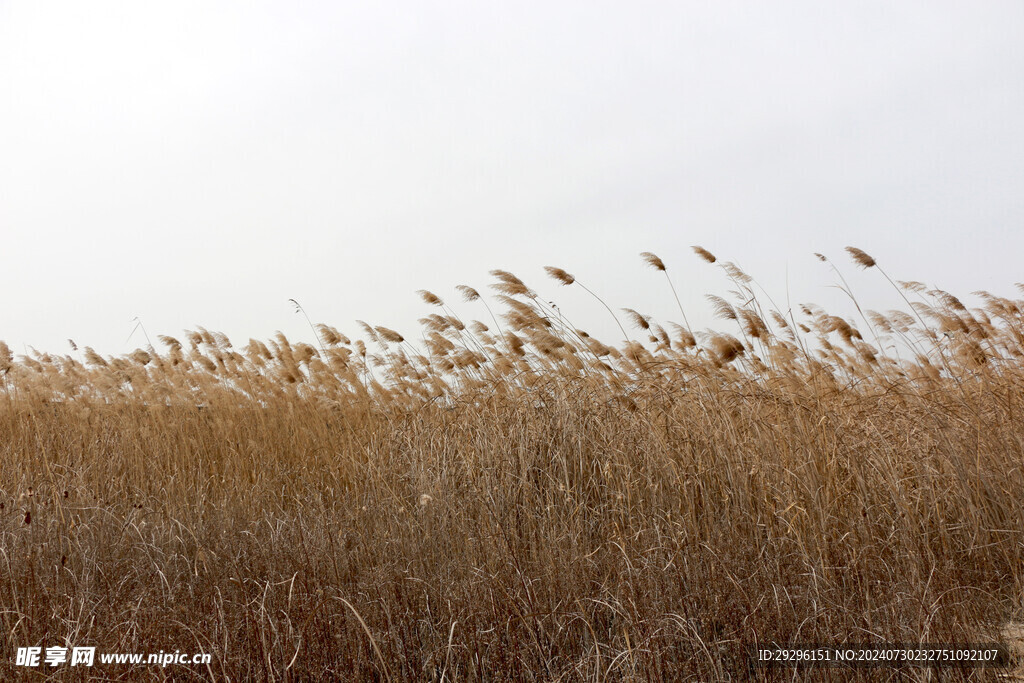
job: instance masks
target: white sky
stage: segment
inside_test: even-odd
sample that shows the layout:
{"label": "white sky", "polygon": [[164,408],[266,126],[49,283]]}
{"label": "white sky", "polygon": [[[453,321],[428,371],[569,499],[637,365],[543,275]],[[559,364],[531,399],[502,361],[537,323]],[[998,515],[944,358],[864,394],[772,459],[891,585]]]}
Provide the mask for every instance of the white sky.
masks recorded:
{"label": "white sky", "polygon": [[481,307],[462,304],[452,287],[464,283],[485,290],[491,268],[509,269],[560,307],[575,323],[612,342],[620,336],[599,304],[544,277],[544,265],[563,266],[617,307],[629,306],[664,319],[680,319],[663,276],[644,267],[637,252],[651,250],[666,260],[695,327],[717,326],[702,295],[728,290],[720,271],[699,261],[688,248],[695,243],[743,266],[781,303],[811,301],[843,310],[828,269],[811,255],[818,250],[835,258],[867,308],[889,308],[899,302],[877,272],[857,272],[841,249],[850,243],[871,253],[894,278],[921,280],[965,296],[980,288],[1007,295],[1024,277],[1024,3],[1018,2],[502,2],[64,2],[0,0],[0,333],[12,348],[70,352],[66,338],[116,354],[146,343],[130,319],[139,315],[152,338],[200,325],[227,333],[237,345],[281,331],[311,341],[311,331],[286,300],[296,297],[312,317],[358,337],[356,318],[418,336],[417,318],[431,311],[414,293],[424,287],[448,299],[463,317],[490,321]]}

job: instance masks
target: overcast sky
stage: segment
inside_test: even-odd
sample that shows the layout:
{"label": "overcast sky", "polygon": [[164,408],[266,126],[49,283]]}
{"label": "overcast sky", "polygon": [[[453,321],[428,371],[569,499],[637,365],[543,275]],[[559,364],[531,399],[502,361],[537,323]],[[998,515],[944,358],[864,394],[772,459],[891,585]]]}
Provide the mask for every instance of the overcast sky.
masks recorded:
{"label": "overcast sky", "polygon": [[[697,243],[745,268],[779,301],[844,305],[831,285],[836,278],[812,253],[834,256],[867,308],[893,307],[895,295],[875,271],[858,272],[841,251],[850,243],[871,253],[895,278],[921,280],[966,295],[981,288],[1008,295],[1024,277],[1024,3],[1018,2],[435,2],[64,2],[0,0],[0,333],[12,348],[70,352],[66,339],[116,354],[146,343],[139,333],[126,342],[138,315],[152,338],[202,326],[227,333],[237,346],[279,331],[309,341],[312,333],[287,301],[298,298],[311,317],[357,336],[357,318],[418,336],[417,318],[431,311],[414,293],[424,287],[456,303],[458,283],[485,289],[493,267],[515,272],[583,327],[612,342],[621,336],[599,304],[544,277],[543,265],[562,266],[618,306],[678,321],[678,311],[661,274],[645,268],[637,252],[654,251],[667,263],[695,327],[729,325],[712,319],[703,295],[727,290],[721,271],[698,260],[688,248]],[[488,320],[480,305],[458,304],[460,315]]]}

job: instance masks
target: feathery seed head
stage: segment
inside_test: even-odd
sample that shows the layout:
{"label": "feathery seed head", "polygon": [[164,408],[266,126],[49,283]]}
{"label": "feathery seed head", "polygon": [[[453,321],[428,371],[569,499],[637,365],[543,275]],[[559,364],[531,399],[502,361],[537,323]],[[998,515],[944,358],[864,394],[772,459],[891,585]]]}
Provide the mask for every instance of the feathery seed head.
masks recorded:
{"label": "feathery seed head", "polygon": [[860,249],[853,247],[846,247],[846,251],[850,254],[854,261],[860,266],[865,269],[873,267],[876,265],[876,260]]}
{"label": "feathery seed head", "polygon": [[731,279],[744,284],[749,284],[753,281],[752,278],[743,271],[734,262],[726,262],[721,264],[727,275]]}
{"label": "feathery seed head", "polygon": [[[90,347],[86,347],[84,353],[86,361],[90,364],[100,367],[107,367],[109,364]],[[2,352],[1,348],[0,352]]]}
{"label": "feathery seed head", "polygon": [[442,332],[451,326],[446,317],[436,314],[432,314],[424,318],[420,318],[418,321],[421,325],[432,331],[438,332]]}
{"label": "feathery seed head", "polygon": [[706,295],[706,298],[712,303],[716,317],[724,319],[734,320],[738,319],[736,312],[732,305],[728,303],[725,299],[716,295]]}
{"label": "feathery seed head", "polygon": [[180,350],[182,346],[181,342],[177,339],[173,337],[165,335],[159,335],[158,340],[169,348],[173,350]]}
{"label": "feathery seed head", "polygon": [[649,316],[644,315],[630,308],[623,308],[622,310],[627,314],[633,324],[640,329],[647,330],[651,329]]}
{"label": "feathery seed head", "polygon": [[426,304],[441,306],[443,305],[443,301],[437,296],[430,291],[421,289],[417,291]]}
{"label": "feathery seed head", "polygon": [[572,284],[576,281],[573,275],[560,268],[550,266],[546,266],[545,269],[549,276],[559,281],[562,285],[567,286]]}
{"label": "feathery seed head", "polygon": [[678,324],[672,323],[678,335],[678,340],[676,343],[677,348],[684,350],[695,347],[697,344],[696,339],[690,331]]}
{"label": "feathery seed head", "polygon": [[322,323],[319,323],[315,328],[319,337],[323,343],[329,346],[332,346],[339,343],[342,337],[335,328]]}
{"label": "feathery seed head", "polygon": [[153,360],[151,355],[142,349],[138,349],[129,354],[129,358],[144,366]]}
{"label": "feathery seed head", "polygon": [[363,320],[357,320],[356,322],[360,325],[369,338],[376,343],[379,343],[379,333],[371,326]]}
{"label": "feathery seed head", "polygon": [[729,363],[737,357],[744,355],[745,349],[742,343],[737,339],[731,335],[725,334],[714,335],[710,341],[712,349],[722,363]]}
{"label": "feathery seed head", "polygon": [[375,329],[382,339],[394,343],[400,343],[404,342],[404,337],[396,331],[382,326],[377,326]]}
{"label": "feathery seed head", "polygon": [[692,248],[695,253],[704,260],[709,263],[715,263],[717,259],[714,255],[702,247],[694,245]]}
{"label": "feathery seed head", "polygon": [[666,266],[660,258],[651,252],[642,252],[640,255],[646,262],[650,266],[660,271],[666,271]]}
{"label": "feathery seed head", "polygon": [[515,275],[507,271],[497,269],[489,272],[500,281],[496,284],[492,285],[496,290],[509,296],[522,296],[533,297],[534,293]]}

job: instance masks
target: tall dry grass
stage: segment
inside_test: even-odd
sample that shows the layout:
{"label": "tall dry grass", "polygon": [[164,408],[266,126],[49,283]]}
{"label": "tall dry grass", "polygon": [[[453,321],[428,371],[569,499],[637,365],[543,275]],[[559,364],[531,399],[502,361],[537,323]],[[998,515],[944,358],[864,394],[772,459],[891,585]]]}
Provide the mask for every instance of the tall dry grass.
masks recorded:
{"label": "tall dry grass", "polygon": [[[189,680],[742,680],[751,676],[746,648],[762,642],[975,642],[996,639],[1001,624],[1020,615],[1024,590],[1024,427],[1020,417],[1024,371],[1024,301],[982,293],[973,309],[951,294],[893,280],[908,310],[839,316],[810,305],[783,310],[742,270],[697,247],[704,268],[721,268],[733,287],[729,295],[708,297],[725,330],[700,332],[629,309],[616,315],[636,328],[618,343],[603,343],[576,327],[512,273],[494,270],[496,315],[478,290],[463,285],[458,307],[429,291],[419,340],[363,322],[363,340],[317,324],[315,344],[276,337],[237,349],[221,334],[201,329],[121,357],[38,353],[16,358],[0,343],[0,615],[6,646],[0,665],[4,678],[42,674],[12,667],[16,646],[92,645],[106,652],[211,652],[211,667],[66,669],[60,675]],[[768,678],[938,680],[934,671],[759,671]],[[548,268],[563,286],[583,286],[566,270]],[[878,269],[874,258],[851,248],[856,264]],[[663,260],[645,252],[645,263],[669,275]],[[459,317],[478,305],[489,323]]]}

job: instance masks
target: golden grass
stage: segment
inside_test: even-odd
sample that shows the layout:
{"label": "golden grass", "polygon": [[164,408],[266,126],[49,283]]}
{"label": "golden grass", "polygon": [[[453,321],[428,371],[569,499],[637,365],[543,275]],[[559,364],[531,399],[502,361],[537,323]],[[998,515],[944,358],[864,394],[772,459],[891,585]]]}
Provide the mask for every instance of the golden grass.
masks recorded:
{"label": "golden grass", "polygon": [[[0,342],[0,622],[8,645],[0,673],[11,678],[15,646],[92,645],[107,652],[212,652],[211,669],[92,671],[93,675],[248,680],[734,680],[749,677],[746,647],[763,642],[968,642],[997,638],[1003,624],[1020,617],[1024,572],[1024,362],[1024,301],[979,292],[981,307],[969,309],[955,296],[912,283],[898,284],[910,311],[859,311],[855,321],[809,306],[783,311],[741,270],[696,247],[697,256],[725,272],[735,291],[711,301],[729,330],[700,332],[626,309],[639,335],[611,345],[577,328],[513,274],[494,270],[501,315],[467,323],[435,293],[419,292],[435,312],[423,319],[420,340],[364,322],[365,341],[312,322],[316,345],[276,337],[237,350],[224,335],[201,329],[121,357],[35,353],[18,359]],[[842,679],[888,677],[893,671],[841,671]],[[487,303],[477,289],[461,286],[468,307]],[[566,270],[547,269],[559,283],[579,284]],[[877,268],[874,258],[851,248],[856,264]],[[645,252],[645,263],[668,274],[663,260]],[[905,679],[928,680],[927,669],[900,673]],[[789,681],[793,671],[767,673]]]}

